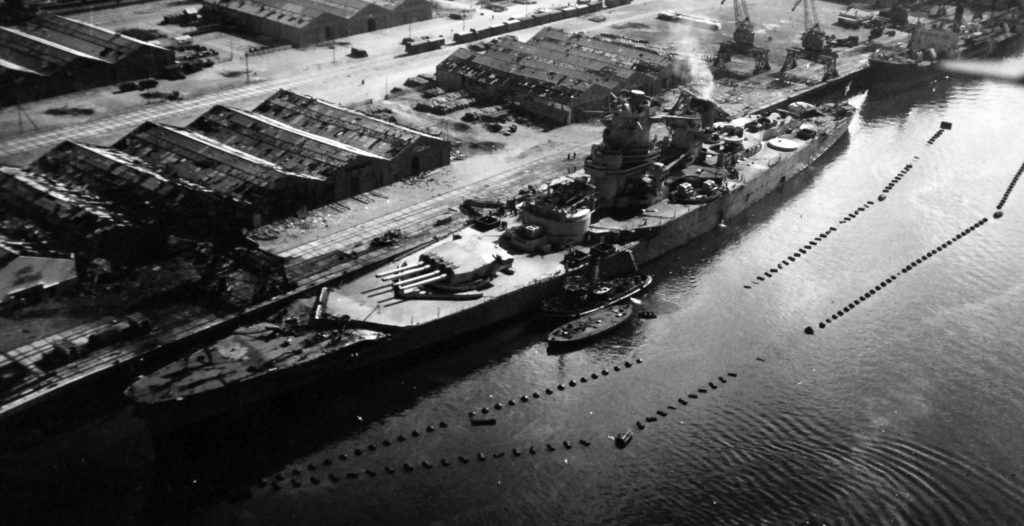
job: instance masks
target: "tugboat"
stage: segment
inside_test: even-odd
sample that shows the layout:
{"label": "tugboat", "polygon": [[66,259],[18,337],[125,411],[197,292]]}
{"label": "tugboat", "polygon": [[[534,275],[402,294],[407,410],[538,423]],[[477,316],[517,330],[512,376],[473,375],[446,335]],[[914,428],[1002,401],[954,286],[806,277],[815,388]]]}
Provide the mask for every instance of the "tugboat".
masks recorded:
{"label": "tugboat", "polygon": [[[354,278],[290,308],[313,313],[284,331],[252,326],[240,330],[257,332],[260,343],[250,350],[230,350],[228,341],[217,342],[209,360],[204,349],[137,380],[126,391],[142,416],[177,414],[176,422],[250,408],[260,401],[310,383],[359,376],[366,368],[401,357],[412,356],[456,338],[463,338],[511,318],[540,310],[547,299],[552,312],[583,314],[631,296],[650,284],[650,277],[639,273],[638,267],[682,245],[741,212],[802,171],[844,135],[856,109],[846,103],[816,106],[795,104],[781,110],[727,120],[712,102],[686,93],[671,113],[659,113],[657,102],[637,90],[616,94],[606,117],[602,142],[593,146],[584,163],[585,175],[560,179],[506,201],[516,207],[499,208],[489,226],[473,225],[397,259],[386,268]],[[712,201],[692,204],[675,202],[668,193],[675,183],[688,177],[717,180],[722,194]],[[564,300],[561,295],[575,289],[602,299]],[[662,124],[670,135],[661,141],[652,140],[651,127]]]}
{"label": "tugboat", "polygon": [[608,333],[632,320],[637,311],[631,300],[605,307],[563,324],[549,333],[547,340],[551,347],[566,347],[580,344],[597,338]]}

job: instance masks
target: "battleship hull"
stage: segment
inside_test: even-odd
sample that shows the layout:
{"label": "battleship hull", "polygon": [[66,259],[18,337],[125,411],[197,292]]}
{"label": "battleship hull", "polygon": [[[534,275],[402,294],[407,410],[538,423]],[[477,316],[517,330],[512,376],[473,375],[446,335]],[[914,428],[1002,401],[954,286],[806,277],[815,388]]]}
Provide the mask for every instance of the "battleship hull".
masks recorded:
{"label": "battleship hull", "polygon": [[[345,350],[268,374],[255,375],[218,387],[180,396],[146,388],[146,379],[135,383],[127,392],[155,431],[225,413],[241,410],[300,386],[320,382],[328,378],[335,383],[349,374],[404,357],[416,357],[430,349],[538,309],[544,299],[558,293],[568,271],[563,263],[565,252],[514,256],[516,272],[496,278],[492,288],[477,300],[454,302],[435,300],[396,301],[374,276],[367,275],[336,289],[336,304],[325,304],[326,309],[342,316],[354,325],[387,333],[387,338],[363,342],[359,352]],[[591,241],[612,242],[631,251],[637,264],[647,263],[705,233],[742,212],[802,172],[846,134],[852,115],[846,115],[812,138],[799,142],[795,148],[773,151],[769,147],[744,161],[725,196],[707,203],[689,204],[658,203],[658,216],[625,223],[606,218],[594,224],[590,231]],[[454,238],[478,251],[497,251],[498,235],[468,229]],[[447,239],[408,256],[403,264],[414,264],[420,256],[454,241]],[[174,374],[173,366],[155,376]]]}

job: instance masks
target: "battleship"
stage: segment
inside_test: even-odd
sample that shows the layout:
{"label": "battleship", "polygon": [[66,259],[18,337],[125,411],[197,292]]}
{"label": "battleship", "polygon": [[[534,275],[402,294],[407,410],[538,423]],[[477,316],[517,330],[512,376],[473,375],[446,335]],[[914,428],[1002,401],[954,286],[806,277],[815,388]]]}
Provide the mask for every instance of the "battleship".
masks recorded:
{"label": "battleship", "polygon": [[153,430],[176,427],[222,413],[241,411],[298,387],[350,374],[401,357],[413,356],[507,320],[541,310],[544,301],[562,293],[568,279],[587,274],[594,282],[638,274],[638,267],[686,243],[739,214],[802,171],[844,136],[857,109],[845,102],[815,106],[798,101],[780,109],[726,120],[713,102],[685,92],[672,109],[664,112],[658,102],[639,91],[625,91],[613,97],[604,124],[602,141],[585,157],[584,175],[562,177],[541,188],[526,188],[495,213],[474,219],[466,228],[406,255],[387,268],[322,291],[316,298],[281,315],[272,323],[243,328],[229,338],[137,379],[125,392]]}

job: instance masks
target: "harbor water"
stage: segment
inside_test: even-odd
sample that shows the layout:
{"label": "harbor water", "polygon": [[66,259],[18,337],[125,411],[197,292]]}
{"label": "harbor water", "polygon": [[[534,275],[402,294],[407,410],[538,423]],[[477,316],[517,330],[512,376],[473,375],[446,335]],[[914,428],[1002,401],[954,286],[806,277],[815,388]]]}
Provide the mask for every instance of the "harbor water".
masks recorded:
{"label": "harbor water", "polygon": [[[0,468],[4,500],[18,522],[245,524],[1019,524],[1024,510],[1024,458],[1020,454],[1024,414],[1024,327],[1020,323],[1024,292],[1024,194],[1010,193],[999,220],[992,216],[1024,158],[1019,139],[1024,90],[1015,86],[945,79],[893,96],[866,95],[849,136],[802,174],[743,215],[650,265],[655,281],[640,307],[655,314],[575,352],[549,355],[544,338],[551,326],[537,319],[509,322],[469,341],[453,342],[434,358],[364,379],[304,392],[227,423],[153,440],[127,409],[98,417],[26,451],[7,453]],[[611,438],[630,428],[635,438],[620,450]],[[468,412],[495,419],[495,425],[470,426]],[[953,125],[929,144],[944,120]]]}

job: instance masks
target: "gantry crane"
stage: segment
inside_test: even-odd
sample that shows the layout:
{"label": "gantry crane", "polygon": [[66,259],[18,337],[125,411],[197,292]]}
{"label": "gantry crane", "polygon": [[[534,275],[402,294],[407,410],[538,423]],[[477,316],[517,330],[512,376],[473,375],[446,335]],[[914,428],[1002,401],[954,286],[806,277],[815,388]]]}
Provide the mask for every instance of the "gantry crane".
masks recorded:
{"label": "gantry crane", "polygon": [[[768,59],[768,50],[756,47],[754,43],[754,27],[749,15],[746,0],[733,0],[736,26],[732,41],[721,43],[714,65],[719,66],[730,61],[733,55],[751,56],[755,61],[753,75],[770,70],[770,65]],[[727,0],[722,0],[723,5]]]}
{"label": "gantry crane", "polygon": [[794,12],[802,2],[804,6],[804,32],[801,37],[802,48],[793,47],[787,50],[786,57],[780,73],[796,67],[798,59],[806,59],[824,65],[825,71],[822,81],[827,81],[838,76],[836,64],[837,55],[830,47],[827,36],[821,28],[816,11],[814,0],[797,0],[792,9]]}

